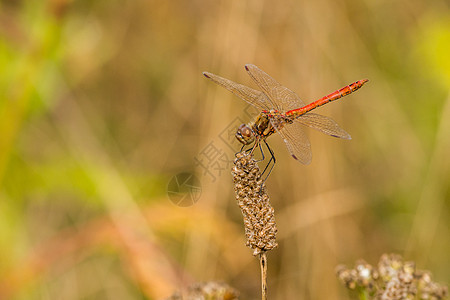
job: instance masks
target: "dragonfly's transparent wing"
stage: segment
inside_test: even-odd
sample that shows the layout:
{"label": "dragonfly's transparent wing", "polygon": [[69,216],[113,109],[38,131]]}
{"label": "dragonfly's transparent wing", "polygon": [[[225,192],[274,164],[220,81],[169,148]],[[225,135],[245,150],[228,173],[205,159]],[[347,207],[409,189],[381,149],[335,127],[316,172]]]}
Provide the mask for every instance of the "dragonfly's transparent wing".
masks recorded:
{"label": "dragonfly's transparent wing", "polygon": [[281,112],[285,112],[294,109],[305,106],[297,94],[285,87],[280,84],[274,79],[256,66],[248,63],[245,67],[248,72],[250,76],[261,89],[265,93],[272,103],[273,107]]}
{"label": "dragonfly's transparent wing", "polygon": [[351,136],[344,130],[332,119],[328,117],[321,115],[313,113],[307,113],[298,117],[293,123],[300,123],[311,128],[318,130],[328,135],[344,139],[351,139]]}
{"label": "dragonfly's transparent wing", "polygon": [[304,164],[310,164],[312,157],[310,143],[300,123],[296,122],[290,124],[285,124],[285,126],[280,129],[277,129],[277,131],[282,138],[286,145],[292,157]]}
{"label": "dragonfly's transparent wing", "polygon": [[266,95],[260,91],[251,88],[237,83],[230,80],[208,72],[203,72],[203,75],[213,81],[217,84],[227,89],[240,98],[261,110],[269,110],[273,109],[272,105]]}

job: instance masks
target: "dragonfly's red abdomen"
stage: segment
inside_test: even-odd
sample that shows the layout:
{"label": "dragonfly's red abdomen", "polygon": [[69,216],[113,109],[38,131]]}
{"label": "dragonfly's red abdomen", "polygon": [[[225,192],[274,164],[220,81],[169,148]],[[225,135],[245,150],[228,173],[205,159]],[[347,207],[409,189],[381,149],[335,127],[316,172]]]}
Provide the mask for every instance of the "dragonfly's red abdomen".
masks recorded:
{"label": "dragonfly's red abdomen", "polygon": [[296,117],[304,114],[316,108],[325,104],[343,97],[357,90],[363,86],[369,80],[365,79],[361,80],[355,82],[336,91],[326,96],[307,105],[303,107],[286,112],[286,116],[292,116]]}

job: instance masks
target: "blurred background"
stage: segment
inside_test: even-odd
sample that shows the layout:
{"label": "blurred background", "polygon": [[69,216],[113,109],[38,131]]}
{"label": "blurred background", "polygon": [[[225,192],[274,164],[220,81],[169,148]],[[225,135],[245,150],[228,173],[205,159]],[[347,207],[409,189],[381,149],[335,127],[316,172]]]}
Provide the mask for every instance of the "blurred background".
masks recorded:
{"label": "blurred background", "polygon": [[[256,88],[243,67],[252,62],[299,95],[306,104],[359,79],[371,80],[360,91],[319,109],[320,113],[334,118],[352,137],[352,141],[340,140],[308,130],[314,159],[307,167],[291,159],[279,136],[268,138],[278,161],[266,184],[276,215],[279,247],[268,254],[268,286],[270,299],[350,299],[333,272],[339,262],[351,266],[359,257],[374,265],[382,254],[394,252],[416,262],[418,268],[433,271],[435,281],[449,283],[450,273],[450,93],[450,18],[448,1],[403,0],[273,1],[254,0],[90,1],[53,0],[49,1],[1,1],[0,12],[0,299],[161,299],[194,282],[223,280],[240,291],[242,300],[260,298],[259,263],[245,243],[241,212],[236,204],[230,171],[237,146],[232,137],[238,123],[250,121],[253,114],[246,103],[202,76],[204,70]],[[192,203],[177,204],[170,192],[180,173],[195,174]]]}

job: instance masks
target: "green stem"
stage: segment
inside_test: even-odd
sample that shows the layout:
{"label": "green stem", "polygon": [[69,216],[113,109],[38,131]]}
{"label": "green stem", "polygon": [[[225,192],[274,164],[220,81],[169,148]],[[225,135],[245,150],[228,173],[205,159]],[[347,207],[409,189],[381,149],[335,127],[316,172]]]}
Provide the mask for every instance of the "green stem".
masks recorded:
{"label": "green stem", "polygon": [[359,287],[358,289],[359,299],[362,300],[368,300],[369,298],[369,296],[367,290],[365,288]]}

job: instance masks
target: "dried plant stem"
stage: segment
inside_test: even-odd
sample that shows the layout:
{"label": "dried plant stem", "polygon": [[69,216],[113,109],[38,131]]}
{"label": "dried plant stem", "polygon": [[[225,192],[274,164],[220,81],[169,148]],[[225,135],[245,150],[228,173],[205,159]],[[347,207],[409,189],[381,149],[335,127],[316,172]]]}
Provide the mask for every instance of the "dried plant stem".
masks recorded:
{"label": "dried plant stem", "polygon": [[262,300],[267,300],[267,259],[266,252],[262,252],[260,255],[260,259],[261,275],[261,282],[262,296]]}

